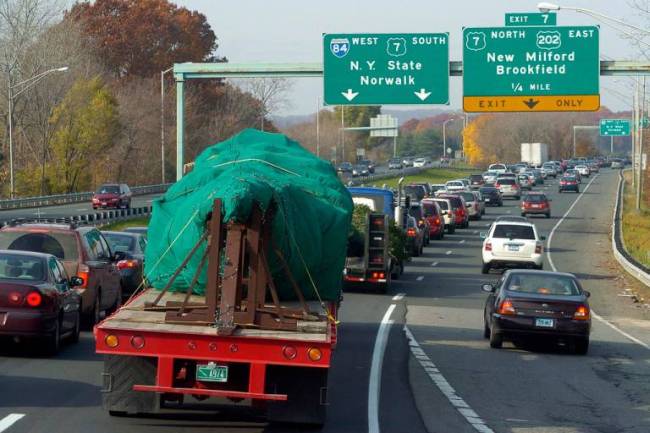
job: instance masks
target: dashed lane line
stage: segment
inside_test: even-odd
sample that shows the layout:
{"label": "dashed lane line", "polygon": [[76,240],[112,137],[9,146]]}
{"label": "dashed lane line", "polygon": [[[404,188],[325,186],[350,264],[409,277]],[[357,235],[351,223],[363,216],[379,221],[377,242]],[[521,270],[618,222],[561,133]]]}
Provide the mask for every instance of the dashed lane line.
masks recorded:
{"label": "dashed lane line", "polygon": [[14,424],[25,416],[25,414],[13,413],[12,413],[0,420],[0,433],[4,432]]}
{"label": "dashed lane line", "polygon": [[449,255],[453,254],[452,253],[452,252],[453,251],[449,250],[444,254]]}
{"label": "dashed lane line", "polygon": [[465,242],[465,240],[460,240],[459,242],[460,244],[464,244]]}
{"label": "dashed lane line", "polygon": [[477,432],[484,433],[494,433],[492,429],[488,427],[481,417],[460,397],[420,346],[407,326],[404,326],[404,331],[409,342],[410,351],[422,367],[433,382],[448,400]]}
{"label": "dashed lane line", "polygon": [[398,293],[397,295],[393,296],[392,300],[395,301],[399,301],[403,299],[405,295],[405,293]]}
{"label": "dashed lane line", "polygon": [[422,281],[424,278],[424,276],[418,276],[416,279],[416,281]]}
{"label": "dashed lane line", "polygon": [[[557,272],[558,270],[552,259],[552,253],[551,242],[556,231],[580,200],[588,189],[599,175],[596,175],[587,185],[582,192],[576,199],[569,208],[552,229],[549,234],[547,246],[548,246],[548,254],[547,254],[549,263],[553,271]],[[640,340],[621,329],[606,319],[599,315],[592,309],[591,312],[592,316],[597,320],[601,322],[633,342],[647,349],[650,349],[650,345]]]}
{"label": "dashed lane line", "polygon": [[434,262],[430,265],[433,267],[437,266],[438,264],[438,262]]}

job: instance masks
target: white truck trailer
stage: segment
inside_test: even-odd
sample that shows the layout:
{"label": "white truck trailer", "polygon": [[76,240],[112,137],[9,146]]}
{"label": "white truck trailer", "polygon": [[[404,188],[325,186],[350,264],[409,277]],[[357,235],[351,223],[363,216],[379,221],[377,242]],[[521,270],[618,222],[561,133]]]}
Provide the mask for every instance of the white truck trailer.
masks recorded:
{"label": "white truck trailer", "polygon": [[548,161],[548,144],[544,143],[521,143],[521,161],[529,163],[530,165],[539,166]]}

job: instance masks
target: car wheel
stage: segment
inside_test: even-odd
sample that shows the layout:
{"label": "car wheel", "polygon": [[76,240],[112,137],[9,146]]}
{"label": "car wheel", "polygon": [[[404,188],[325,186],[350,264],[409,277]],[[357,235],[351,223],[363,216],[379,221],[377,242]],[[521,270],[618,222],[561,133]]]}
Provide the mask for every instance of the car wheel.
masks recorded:
{"label": "car wheel", "polygon": [[521,215],[523,217],[527,216],[526,215],[526,213],[522,212]]}
{"label": "car wheel", "polygon": [[488,274],[491,268],[491,267],[490,263],[484,263],[482,266],[482,274]]}
{"label": "car wheel", "polygon": [[80,336],[81,312],[78,312],[77,315],[75,322],[75,325],[73,329],[72,333],[70,337],[70,342],[74,344],[74,343],[78,343]]}
{"label": "car wheel", "polygon": [[520,200],[520,196],[515,196],[515,200]]}
{"label": "car wheel", "polygon": [[582,355],[586,355],[588,351],[589,347],[589,339],[588,337],[586,338],[579,338],[574,341],[574,349],[576,354]]}
{"label": "car wheel", "polygon": [[450,225],[447,230],[448,230],[448,234],[454,234],[455,232],[455,227],[454,225]]}
{"label": "car wheel", "polygon": [[498,207],[502,207],[503,206],[503,202],[499,202],[498,205]]}
{"label": "car wheel", "polygon": [[483,337],[487,339],[489,339],[491,333],[489,328],[487,324],[484,320],[484,326]]}
{"label": "car wheel", "polygon": [[539,264],[541,265],[535,265],[534,268],[538,270],[543,270],[543,264]]}
{"label": "car wheel", "polygon": [[546,216],[547,219],[551,218],[551,214],[549,213],[547,213]]}
{"label": "car wheel", "polygon": [[52,356],[57,354],[60,349],[60,321],[57,319],[55,323],[55,328],[53,334],[46,339],[44,347],[45,354]]}
{"label": "car wheel", "polygon": [[576,193],[579,194],[580,193],[579,189],[576,189]]}
{"label": "car wheel", "polygon": [[100,321],[101,317],[100,297],[101,295],[99,291],[97,289],[93,307],[89,315],[89,320],[91,328]]}
{"label": "car wheel", "polygon": [[558,193],[562,193],[563,192],[562,189],[558,189]]}
{"label": "car wheel", "polygon": [[501,348],[503,343],[503,339],[501,335],[495,332],[491,332],[489,337],[490,347],[492,348],[499,349]]}

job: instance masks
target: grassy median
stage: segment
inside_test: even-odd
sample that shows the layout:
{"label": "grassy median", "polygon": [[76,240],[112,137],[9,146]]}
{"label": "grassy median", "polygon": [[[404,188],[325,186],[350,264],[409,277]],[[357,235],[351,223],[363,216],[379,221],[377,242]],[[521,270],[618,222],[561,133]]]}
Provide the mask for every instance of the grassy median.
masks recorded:
{"label": "grassy median", "polygon": [[643,209],[639,211],[635,211],[635,194],[631,184],[632,172],[627,170],[624,174],[626,180],[623,209],[623,217],[622,221],[623,237],[626,249],[638,262],[650,267],[650,212]]}
{"label": "grassy median", "polygon": [[148,226],[149,222],[149,217],[139,217],[134,219],[123,220],[108,224],[102,226],[101,229],[108,231],[121,231],[129,227]]}
{"label": "grassy median", "polygon": [[[482,170],[478,169],[462,168],[430,168],[417,174],[405,176],[404,185],[411,183],[419,183],[426,182],[434,184],[437,183],[444,183],[450,180],[452,180],[466,177],[474,173],[482,173]],[[396,176],[394,177],[376,181],[375,184],[380,185],[386,185],[391,188],[396,187],[400,176]]]}

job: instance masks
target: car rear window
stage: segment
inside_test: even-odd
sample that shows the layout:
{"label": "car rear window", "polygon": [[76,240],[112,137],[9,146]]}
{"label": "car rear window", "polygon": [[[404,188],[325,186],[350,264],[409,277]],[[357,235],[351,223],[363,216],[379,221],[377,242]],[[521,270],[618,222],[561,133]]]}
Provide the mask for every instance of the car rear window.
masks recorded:
{"label": "car rear window", "polygon": [[572,176],[564,176],[563,180],[571,182],[575,182],[576,181],[576,177]]}
{"label": "car rear window", "polygon": [[115,185],[106,185],[99,187],[97,191],[95,192],[98,194],[119,194],[120,190],[119,191],[119,186]]}
{"label": "car rear window", "polygon": [[527,225],[519,225],[501,224],[497,224],[491,237],[495,238],[516,239],[521,239],[532,240],[536,239],[534,231],[532,227]]}
{"label": "car rear window", "polygon": [[135,247],[135,237],[133,236],[117,234],[109,233],[102,233],[104,237],[107,241],[112,251],[134,252]]}
{"label": "car rear window", "polygon": [[466,202],[472,202],[476,200],[475,196],[472,193],[468,192],[464,192],[459,194],[465,199]]}
{"label": "car rear window", "polygon": [[470,180],[473,181],[481,181],[483,180],[483,176],[478,174],[474,175],[470,175]]}
{"label": "car rear window", "polygon": [[450,197],[447,199],[451,202],[452,206],[453,209],[462,208],[463,206],[463,205],[460,198],[456,197]]}
{"label": "car rear window", "polygon": [[423,187],[419,186],[409,185],[411,186],[405,186],[404,189],[404,194],[409,195],[419,201],[425,196],[425,192]]}
{"label": "car rear window", "polygon": [[546,201],[546,197],[545,195],[541,195],[535,194],[537,195],[528,195],[524,197],[523,201],[534,202],[542,202]]}
{"label": "car rear window", "polygon": [[0,249],[30,251],[50,254],[62,260],[79,260],[79,253],[76,238],[73,233],[53,232],[37,232],[15,231],[4,231],[0,233]]}
{"label": "car rear window", "polygon": [[435,204],[431,203],[423,203],[423,205],[425,216],[433,216],[438,214],[438,208]]}
{"label": "car rear window", "polygon": [[523,274],[516,274],[511,276],[507,282],[507,290],[515,292],[545,294],[563,296],[577,296],[581,294],[580,289],[573,278],[560,275],[545,275]]}
{"label": "car rear window", "polygon": [[449,209],[448,202],[446,201],[442,201],[442,200],[440,201],[436,201],[441,209],[443,210],[447,210]]}
{"label": "car rear window", "polygon": [[32,281],[44,281],[46,277],[43,259],[36,257],[31,257],[22,255],[6,254],[0,254],[0,279],[14,279]]}
{"label": "car rear window", "polygon": [[417,220],[421,219],[422,215],[422,208],[419,206],[411,206],[408,211],[409,215],[417,219]]}
{"label": "car rear window", "polygon": [[458,187],[456,186],[464,187],[465,185],[463,182],[459,181],[450,181],[446,183],[447,186],[451,186]]}
{"label": "car rear window", "polygon": [[495,188],[487,187],[485,188],[480,188],[479,192],[480,191],[483,194],[493,194],[497,192],[498,190]]}
{"label": "car rear window", "polygon": [[501,178],[500,180],[499,178],[499,183],[503,185],[513,185],[516,183],[514,179],[508,178]]}

